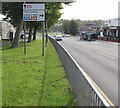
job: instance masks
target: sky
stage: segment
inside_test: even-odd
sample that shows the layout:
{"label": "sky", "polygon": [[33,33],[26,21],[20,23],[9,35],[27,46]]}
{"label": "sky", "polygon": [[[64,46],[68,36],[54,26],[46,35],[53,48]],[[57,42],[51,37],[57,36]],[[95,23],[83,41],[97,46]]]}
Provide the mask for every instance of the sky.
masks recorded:
{"label": "sky", "polygon": [[72,3],[71,5],[72,6],[64,5],[64,9],[61,10],[61,12],[64,12],[61,19],[74,19],[89,20],[96,20],[100,19],[105,20],[118,17],[118,3],[120,0],[76,0],[76,3]]}
{"label": "sky", "polygon": [[[105,20],[118,17],[118,3],[120,0],[76,0],[76,2],[71,4],[69,5],[71,6],[66,5],[62,5],[64,6],[64,10],[63,8],[61,11],[63,14],[61,18],[62,19],[70,19],[68,20],[74,19],[89,20],[96,20],[100,19]],[[2,17],[0,14],[0,19],[1,21]]]}

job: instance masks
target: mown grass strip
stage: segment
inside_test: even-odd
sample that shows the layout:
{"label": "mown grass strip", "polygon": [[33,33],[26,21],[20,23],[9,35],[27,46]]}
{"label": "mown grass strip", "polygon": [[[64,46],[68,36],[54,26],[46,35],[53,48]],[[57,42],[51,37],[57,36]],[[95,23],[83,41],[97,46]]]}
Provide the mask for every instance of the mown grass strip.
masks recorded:
{"label": "mown grass strip", "polygon": [[45,49],[45,57],[41,56],[41,40],[36,40],[31,43],[27,43],[27,55],[23,55],[23,47],[11,49],[6,48],[8,47],[3,48],[2,53],[2,86],[3,84],[2,90],[3,94],[2,95],[2,105],[5,106],[74,106],[76,105],[76,101],[72,92],[71,91],[69,84],[66,77],[65,72],[62,66],[58,56],[53,47],[51,43],[49,42],[47,47]]}

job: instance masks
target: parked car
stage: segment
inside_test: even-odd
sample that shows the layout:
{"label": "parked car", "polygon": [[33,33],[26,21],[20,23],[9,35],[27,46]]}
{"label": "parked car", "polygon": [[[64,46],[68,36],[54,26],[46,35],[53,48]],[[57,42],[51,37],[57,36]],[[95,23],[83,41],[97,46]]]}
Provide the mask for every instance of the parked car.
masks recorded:
{"label": "parked car", "polygon": [[55,38],[56,41],[62,41],[62,36],[60,35],[56,35]]}
{"label": "parked car", "polygon": [[[21,34],[21,37],[19,38],[24,39],[24,34]],[[26,34],[26,39],[28,39],[29,35],[30,34]]]}

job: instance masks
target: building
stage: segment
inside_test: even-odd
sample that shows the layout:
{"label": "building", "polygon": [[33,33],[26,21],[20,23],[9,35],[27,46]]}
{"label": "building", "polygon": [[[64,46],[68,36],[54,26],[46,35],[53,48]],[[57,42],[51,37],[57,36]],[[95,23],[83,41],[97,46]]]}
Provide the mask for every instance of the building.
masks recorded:
{"label": "building", "polygon": [[16,31],[13,25],[8,22],[1,20],[0,23],[0,40],[12,40],[14,38],[15,32]]}
{"label": "building", "polygon": [[103,30],[103,31],[106,36],[110,36],[119,37],[120,35],[120,18],[112,18],[114,19],[109,19],[105,21],[105,22],[107,26],[108,27],[104,27]]}
{"label": "building", "polygon": [[95,32],[99,31],[102,27],[103,26],[99,26],[94,23],[90,22],[87,22],[85,25],[80,27],[80,31],[83,32],[81,31],[88,32]]}
{"label": "building", "polygon": [[80,27],[80,39],[87,40],[94,40],[98,38],[99,33],[101,30],[102,26],[98,26],[98,25],[92,22],[87,22],[85,25]]}
{"label": "building", "polygon": [[120,21],[119,23],[120,19],[120,18],[112,18],[114,19],[109,19],[105,21],[105,23],[108,27],[113,26],[120,26]]}

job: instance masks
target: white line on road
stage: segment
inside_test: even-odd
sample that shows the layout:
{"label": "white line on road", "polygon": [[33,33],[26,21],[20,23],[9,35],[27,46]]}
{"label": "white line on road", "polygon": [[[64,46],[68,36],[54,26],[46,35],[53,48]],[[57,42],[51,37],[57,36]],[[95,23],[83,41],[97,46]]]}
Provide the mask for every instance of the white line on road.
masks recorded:
{"label": "white line on road", "polygon": [[98,50],[97,53],[107,57],[115,60],[116,58],[108,55],[100,52]]}

